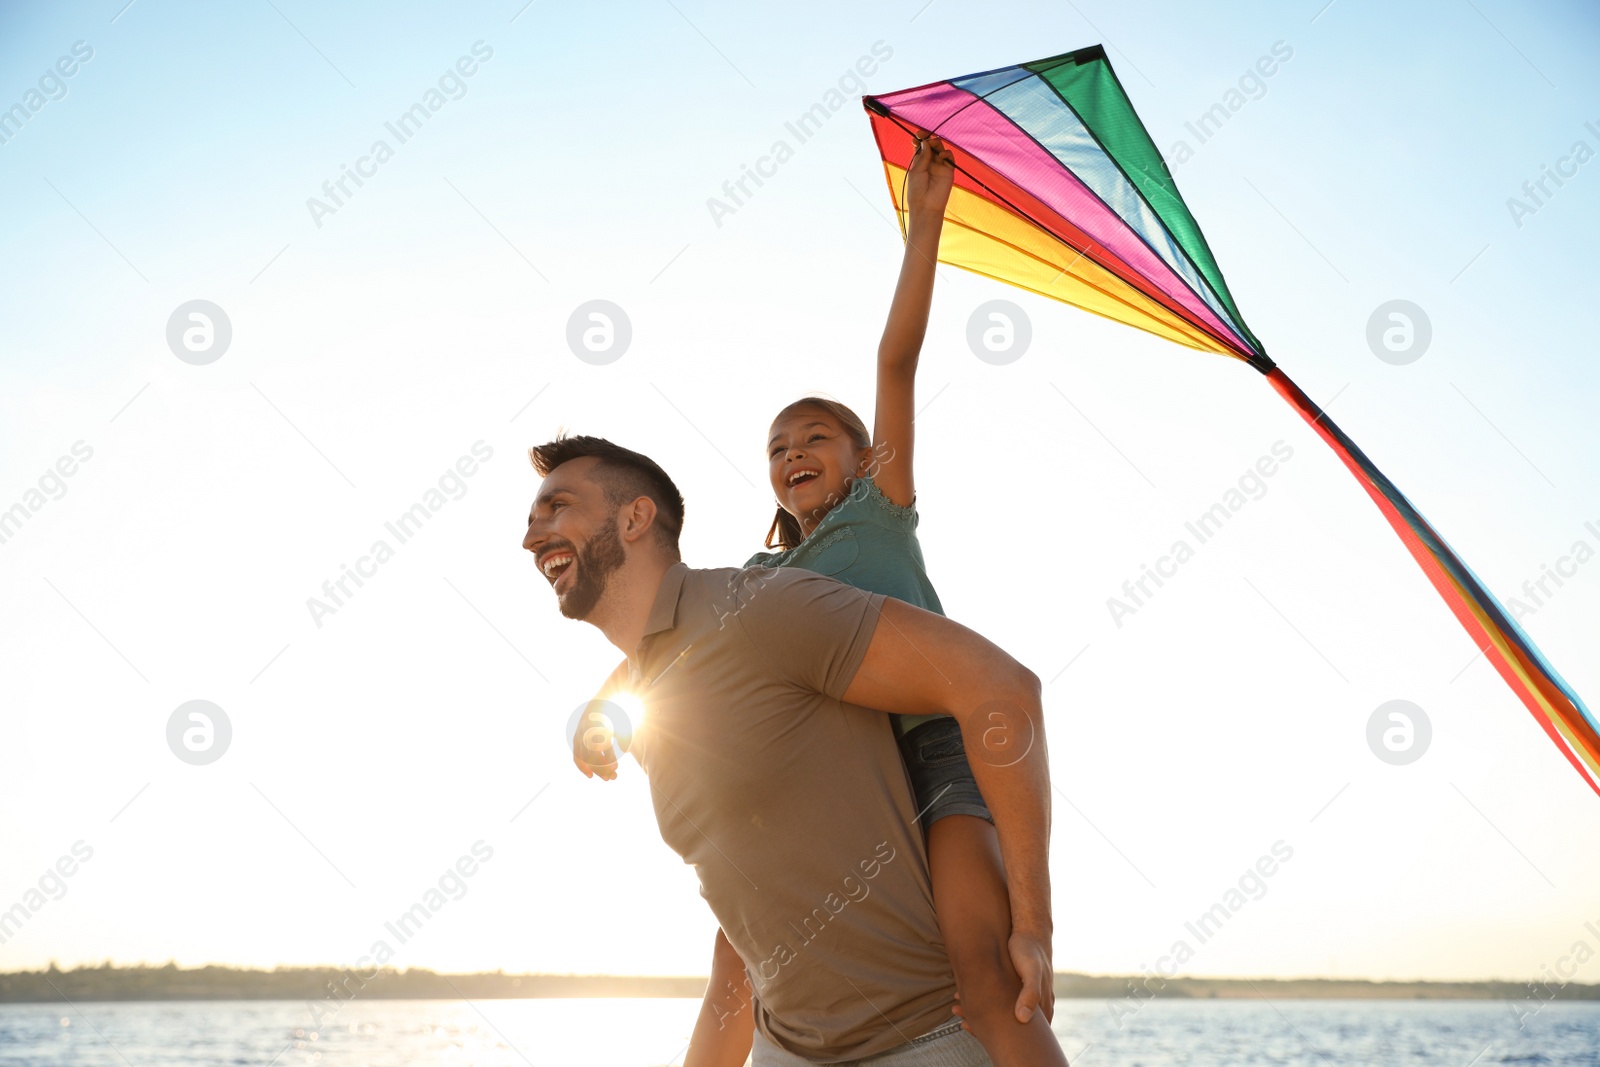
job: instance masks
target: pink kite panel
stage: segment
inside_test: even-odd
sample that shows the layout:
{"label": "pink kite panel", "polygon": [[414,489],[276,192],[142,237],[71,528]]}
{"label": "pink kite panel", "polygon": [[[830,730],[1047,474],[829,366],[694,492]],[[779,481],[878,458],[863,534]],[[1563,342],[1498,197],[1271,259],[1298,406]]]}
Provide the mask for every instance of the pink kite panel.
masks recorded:
{"label": "pink kite panel", "polygon": [[1058,160],[985,100],[945,82],[878,98],[894,114],[919,127],[949,139],[1074,222],[1092,238],[1182,306],[1195,319],[1248,352],[1251,346],[1205,304],[1137,234]]}

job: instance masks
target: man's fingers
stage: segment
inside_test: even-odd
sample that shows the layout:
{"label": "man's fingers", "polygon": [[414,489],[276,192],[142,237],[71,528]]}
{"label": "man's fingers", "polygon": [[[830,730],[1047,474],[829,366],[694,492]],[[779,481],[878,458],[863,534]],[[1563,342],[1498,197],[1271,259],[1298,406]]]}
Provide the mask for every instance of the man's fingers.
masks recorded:
{"label": "man's fingers", "polygon": [[1015,1014],[1018,1021],[1024,1023],[1030,1021],[1040,1002],[1038,983],[1036,979],[1025,979],[1015,1007]]}
{"label": "man's fingers", "polygon": [[[1015,1005],[1014,1013],[1019,1022],[1027,1023],[1048,998],[1053,998],[1053,976],[1050,972],[1048,957],[1036,941],[1014,935],[1010,945],[1012,960],[1021,984],[1021,989]],[[1047,1021],[1053,1011],[1053,1004],[1046,1009]]]}

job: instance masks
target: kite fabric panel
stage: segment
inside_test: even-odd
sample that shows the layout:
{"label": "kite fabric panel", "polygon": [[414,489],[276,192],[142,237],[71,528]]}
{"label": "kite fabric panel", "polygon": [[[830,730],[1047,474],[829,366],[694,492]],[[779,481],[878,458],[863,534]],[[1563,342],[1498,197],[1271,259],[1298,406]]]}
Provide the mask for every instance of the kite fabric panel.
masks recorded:
{"label": "kite fabric panel", "polygon": [[1063,55],[863,99],[903,233],[907,230],[906,178],[920,138],[936,133],[950,150],[957,167],[939,250],[940,261],[1070,304],[1193,349],[1240,359],[1259,371],[1357,478],[1474,642],[1588,785],[1600,795],[1600,723],[1483,584],[1389,479],[1277,366],[1244,321],[1210,248],[1099,45]]}

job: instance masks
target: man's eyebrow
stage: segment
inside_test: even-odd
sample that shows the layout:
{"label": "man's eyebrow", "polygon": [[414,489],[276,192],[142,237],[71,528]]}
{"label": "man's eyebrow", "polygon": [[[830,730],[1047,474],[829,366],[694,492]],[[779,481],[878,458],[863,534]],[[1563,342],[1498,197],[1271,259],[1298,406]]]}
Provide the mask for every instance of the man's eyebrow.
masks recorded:
{"label": "man's eyebrow", "polygon": [[542,504],[546,504],[554,498],[561,495],[573,496],[573,491],[563,487],[557,487],[548,490],[540,494],[536,499],[534,503],[535,508]]}

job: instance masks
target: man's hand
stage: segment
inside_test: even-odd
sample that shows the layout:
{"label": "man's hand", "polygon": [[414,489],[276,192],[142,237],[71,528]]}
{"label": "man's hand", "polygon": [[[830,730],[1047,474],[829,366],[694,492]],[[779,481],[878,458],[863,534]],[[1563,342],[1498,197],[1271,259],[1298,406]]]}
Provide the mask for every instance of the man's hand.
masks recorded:
{"label": "man's hand", "polygon": [[912,226],[921,221],[939,222],[942,218],[952,189],[955,169],[953,156],[940,137],[930,135],[918,141],[918,147],[908,172],[906,194]]}
{"label": "man's hand", "polygon": [[587,777],[591,778],[597,775],[608,782],[617,778],[618,758],[616,742],[610,731],[590,722],[588,715],[580,718],[573,737],[572,755],[574,764]]}
{"label": "man's hand", "polygon": [[588,759],[593,758],[591,754],[581,751],[581,746],[575,746],[573,757],[574,765],[587,777],[592,778],[597,776],[606,781],[614,780],[617,776],[618,762],[614,759],[608,762],[590,763]]}
{"label": "man's hand", "polygon": [[1028,1023],[1036,1010],[1042,1010],[1047,1023],[1052,1022],[1054,1006],[1053,970],[1048,941],[1015,931],[1010,937],[1008,946],[1011,960],[1021,982],[1021,989],[1015,1008],[1016,1019],[1021,1023]]}

